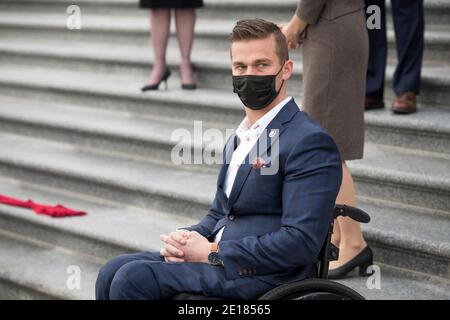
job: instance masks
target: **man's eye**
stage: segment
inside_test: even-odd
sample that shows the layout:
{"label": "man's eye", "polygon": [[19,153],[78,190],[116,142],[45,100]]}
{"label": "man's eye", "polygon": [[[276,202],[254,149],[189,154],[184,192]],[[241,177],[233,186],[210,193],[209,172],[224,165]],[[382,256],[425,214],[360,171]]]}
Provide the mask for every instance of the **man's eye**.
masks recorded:
{"label": "man's eye", "polygon": [[258,65],[259,68],[263,68],[267,66],[267,64],[263,63],[259,64]]}

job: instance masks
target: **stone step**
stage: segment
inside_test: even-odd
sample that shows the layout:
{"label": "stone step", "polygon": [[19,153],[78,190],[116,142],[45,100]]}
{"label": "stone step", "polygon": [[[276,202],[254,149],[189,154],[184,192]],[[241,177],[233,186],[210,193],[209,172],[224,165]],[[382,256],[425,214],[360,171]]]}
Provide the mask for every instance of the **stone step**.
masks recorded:
{"label": "stone step", "polygon": [[[8,155],[0,155],[0,175],[6,178],[21,180],[23,184],[44,185],[50,188],[89,195],[89,196],[127,204],[163,213],[169,216],[199,219],[204,215],[212,200],[215,190],[216,175],[211,173],[193,173],[155,164],[151,165],[129,160],[114,159],[109,156],[88,152],[79,147],[47,142],[3,133],[0,137],[0,145],[8,146]],[[450,255],[449,240],[445,232],[450,226],[449,211],[410,207],[400,211],[397,204],[385,204],[379,201],[374,203],[366,200],[360,205],[372,215],[375,222],[367,226],[367,236],[380,251],[381,258],[389,254],[387,262],[394,261],[402,267],[406,266],[411,270],[413,265],[419,271],[426,272],[431,268],[423,265],[431,261],[441,276],[448,278],[448,266]],[[362,187],[363,183],[358,181],[358,195],[375,195],[376,187],[367,193]],[[410,205],[415,204],[416,194],[411,194]],[[357,181],[359,173],[351,166]],[[422,226],[420,232],[410,226]],[[418,178],[409,173],[409,179]],[[385,165],[391,165],[387,157]],[[421,201],[422,207],[426,205],[425,201]]]}
{"label": "stone step", "polygon": [[[100,14],[82,14],[81,30],[69,30],[66,25],[67,17],[65,11],[58,14],[45,12],[29,14],[22,11],[0,13],[0,26],[2,30],[2,38],[11,39],[21,38],[25,40],[36,39],[54,39],[62,41],[67,45],[74,41],[84,41],[93,44],[103,43],[142,46],[150,44],[149,31],[149,23],[147,15],[135,16],[122,16],[113,20],[110,15]],[[199,19],[196,25],[196,34],[195,47],[203,49],[214,49],[228,52],[229,48],[228,36],[235,24],[236,19],[223,20],[211,19]],[[450,57],[449,51],[450,41],[448,24],[435,26],[427,26],[425,33],[425,44],[424,61],[449,61]],[[393,50],[395,47],[392,27],[389,27],[388,38],[391,58],[395,59],[396,55]],[[177,41],[175,35],[175,26],[173,22],[171,33],[171,42],[174,46]],[[296,50],[293,55],[300,55]]]}
{"label": "stone step", "polygon": [[[69,69],[80,71],[82,70],[92,72],[93,70],[139,77],[145,82],[151,66],[151,54],[148,48],[133,46],[92,45],[84,42],[80,43],[76,41],[68,42],[66,46],[62,47],[54,42],[42,42],[42,44],[27,44],[22,41],[5,41],[0,48],[0,56],[5,65],[1,67],[10,69],[17,64],[21,66],[27,65],[45,67]],[[219,53],[208,50],[199,49],[194,51],[193,58],[199,85],[204,87],[230,91],[232,87],[230,69],[229,53],[225,51]],[[422,67],[422,88],[418,101],[429,104],[443,104],[450,99],[450,64],[430,63]],[[300,59],[295,59],[294,74],[289,83],[289,91],[301,95],[302,85],[302,65]],[[178,72],[179,61],[178,48],[169,51],[169,59],[170,67]],[[388,66],[386,74],[386,97],[392,99],[393,94],[390,88],[393,74],[393,66]]]}
{"label": "stone step", "polygon": [[[200,89],[194,92],[188,92],[172,88],[172,84],[178,81],[170,79],[170,90],[142,94],[137,89],[145,82],[145,78],[116,74],[106,76],[100,71],[95,73],[76,70],[49,70],[33,67],[10,67],[2,68],[3,72],[0,76],[0,92],[5,96],[2,101],[4,125],[6,120],[12,123],[7,127],[13,130],[23,130],[22,126],[16,126],[15,122],[23,122],[26,116],[27,123],[31,125],[30,116],[22,111],[26,108],[32,108],[41,99],[45,101],[39,107],[45,114],[36,113],[33,128],[41,130],[41,134],[49,131],[48,126],[52,123],[62,123],[65,114],[54,112],[57,108],[67,106],[64,111],[70,113],[69,122],[72,117],[81,118],[92,118],[92,128],[98,125],[93,123],[97,116],[94,110],[88,109],[84,115],[82,106],[87,106],[101,110],[105,108],[120,111],[113,113],[97,113],[116,124],[123,121],[141,121],[141,132],[154,119],[162,118],[176,124],[180,123],[192,128],[194,119],[204,121],[206,127],[225,129],[232,129],[238,125],[244,115],[239,101],[232,92],[210,89]],[[448,108],[434,107],[422,104],[419,109],[419,113],[405,117],[390,114],[389,109],[366,112],[367,141],[372,142],[435,152],[449,153],[450,113]],[[135,152],[146,154],[144,145],[140,144]],[[109,132],[118,130],[108,125],[105,120],[104,125],[109,128]],[[163,129],[159,128],[150,134],[158,134]],[[77,130],[76,124],[72,122],[72,131]],[[28,99],[22,107],[20,99]],[[18,105],[18,109],[6,105]],[[142,115],[150,117],[150,121],[146,120]],[[167,133],[165,137],[165,141],[171,134]],[[164,139],[156,139],[161,143]],[[155,140],[151,135],[148,139]],[[47,127],[44,131],[42,125]],[[173,130],[177,128],[170,125]],[[301,104],[299,97],[297,102]]]}
{"label": "stone step", "polygon": [[[230,20],[235,20],[258,17],[270,20],[279,21],[288,21],[293,14],[298,2],[297,0],[249,0],[245,1],[237,0],[205,0],[206,7],[198,11],[199,19]],[[142,17],[148,15],[147,10],[142,10],[138,8],[138,0],[100,0],[94,1],[84,0],[80,0],[76,3],[80,8],[82,14],[104,14],[114,17],[122,17],[126,16],[133,17]],[[69,0],[19,0],[9,1],[5,0],[0,3],[0,11],[26,11],[36,13],[47,12],[65,14],[68,7],[74,3]],[[427,24],[438,25],[447,25],[450,21],[450,2],[447,0],[428,0],[424,2],[425,12],[425,19]],[[386,3],[388,18],[390,15],[390,3]]]}
{"label": "stone step", "polygon": [[[23,39],[12,40],[6,39],[0,45],[0,60],[8,62],[7,66],[30,64],[36,66],[85,71],[102,71],[111,74],[133,76],[141,78],[143,83],[147,80],[149,72],[153,64],[153,54],[149,45],[126,45],[94,44],[86,42],[71,41],[62,46],[59,41],[49,40],[43,40],[38,43],[32,43]],[[200,48],[193,50],[192,58],[199,86],[230,91],[232,87],[230,72],[231,63],[228,51],[215,51]],[[179,51],[177,47],[171,46],[168,52],[168,64],[175,76],[179,77]],[[295,57],[295,73],[290,82],[291,91],[299,91],[301,87],[301,75],[302,69],[300,57]],[[169,85],[173,88],[171,77]]]}
{"label": "stone step", "polygon": [[386,101],[386,109],[382,110],[372,110],[365,113],[365,122],[366,126],[365,137],[366,141],[379,144],[388,145],[441,153],[449,154],[450,150],[449,128],[450,122],[450,113],[443,108],[438,108],[431,106],[422,105],[419,109],[418,113],[403,117],[392,114],[390,110],[390,101]]}
{"label": "stone step", "polygon": [[19,179],[76,192],[138,206],[147,209],[152,209],[176,216],[180,212],[185,217],[194,217],[198,219],[202,217],[211,204],[215,191],[216,174],[190,171],[140,160],[122,159],[115,154],[96,152],[75,146],[8,134],[2,133],[0,139],[0,145],[8,147],[9,153],[0,155],[0,173],[6,177]]}
{"label": "stone step", "polygon": [[[441,216],[431,214],[428,209],[365,197],[361,197],[358,206],[371,215],[371,222],[362,226],[366,240],[368,240],[375,253],[375,260],[397,267],[444,278],[450,279],[450,238],[448,234],[450,227],[450,216],[446,214]],[[415,258],[411,259],[412,251]]]}
{"label": "stone step", "polygon": [[366,279],[354,276],[343,280],[337,281],[353,289],[365,297],[369,300],[446,300],[450,299],[450,289],[449,282],[438,277],[429,276],[419,273],[412,272],[398,268],[394,268],[384,265],[379,265],[380,271],[380,288],[374,287],[375,281],[372,277]]}
{"label": "stone step", "polygon": [[2,230],[17,233],[39,241],[51,243],[56,246],[101,259],[106,259],[129,252],[154,250],[158,251],[161,247],[160,234],[167,234],[179,228],[195,224],[199,220],[183,216],[182,211],[171,215],[148,208],[140,207],[132,203],[122,203],[112,199],[100,198],[87,192],[79,193],[71,191],[65,188],[54,188],[50,186],[37,184],[32,181],[22,181],[15,179],[0,177],[3,194],[26,200],[31,199],[36,202],[55,205],[60,204],[78,210],[87,211],[87,216],[57,219],[39,215],[30,210],[17,207],[0,204],[0,224]]}
{"label": "stone step", "polygon": [[[94,284],[99,270],[104,261],[92,261],[84,256],[73,253],[44,242],[37,241],[13,233],[5,232],[0,229],[0,249],[3,258],[0,270],[0,299],[74,299],[89,300],[94,298]],[[369,300],[398,300],[449,299],[450,291],[450,284],[445,280],[416,273],[393,270],[388,266],[380,265],[380,288],[369,289],[365,278],[351,278],[338,281],[352,288]],[[81,290],[69,289],[66,283],[71,274],[67,272],[71,266],[79,267],[81,272]],[[36,272],[36,268],[29,268],[37,265],[46,272]]]}
{"label": "stone step", "polygon": [[[94,289],[96,277],[101,266],[104,262],[81,254],[77,254],[47,242],[37,241],[25,235],[10,232],[0,229],[0,254],[2,258],[0,266],[0,299],[34,299],[74,299],[78,300],[93,299],[95,295]],[[81,274],[80,283],[80,288],[74,287],[70,279],[71,275],[77,274]]]}
{"label": "stone step", "polygon": [[[182,227],[194,220],[188,219],[172,220],[162,214],[90,196],[16,180],[2,178],[2,192],[22,198],[49,203],[61,203],[88,212],[87,216],[74,218],[56,219],[37,215],[25,209],[0,205],[0,218],[2,226],[0,230],[0,253],[3,258],[0,268],[0,299],[46,299],[50,298],[69,299],[93,299],[95,278],[101,265],[108,259],[118,254],[146,250],[155,250],[159,248],[158,234]],[[446,278],[425,274],[383,264],[378,262],[378,257],[384,258],[379,250],[375,250],[375,265],[380,268],[381,289],[369,289],[366,284],[367,279],[350,276],[340,282],[355,289],[368,299],[448,299],[450,292],[450,282]],[[79,266],[81,273],[81,290],[69,290],[65,284],[69,276],[67,272],[69,266]],[[374,227],[382,222],[377,215],[372,215]],[[427,266],[432,267],[434,272],[433,261],[428,261]],[[36,272],[36,268],[45,272]]]}
{"label": "stone step", "polygon": [[[76,2],[82,9],[82,31],[71,31],[66,28],[66,7],[72,3],[65,0],[8,0],[0,2],[0,70],[0,143],[7,152],[0,153],[0,182],[4,194],[49,203],[60,203],[90,212],[88,216],[69,219],[49,219],[27,210],[0,205],[0,298],[43,298],[92,299],[96,274],[101,264],[113,256],[126,252],[159,249],[159,235],[195,222],[204,215],[213,197],[217,166],[174,166],[168,159],[175,142],[169,138],[175,129],[191,129],[194,119],[204,119],[205,128],[234,128],[243,116],[242,107],[231,92],[227,36],[236,19],[251,14],[281,21],[291,16],[296,0],[249,1],[225,0],[206,0],[207,8],[201,9],[194,55],[201,89],[193,93],[172,88],[179,80],[177,71],[170,82],[171,90],[142,95],[139,91],[152,64],[148,33],[148,13],[137,8],[137,0],[83,0]],[[407,117],[394,117],[386,110],[366,113],[367,141],[365,160],[349,163],[355,178],[361,207],[372,215],[372,223],[363,226],[365,236],[375,252],[376,263],[382,270],[382,290],[368,290],[364,279],[352,278],[342,281],[371,299],[450,299],[450,205],[449,116],[446,102],[450,96],[449,32],[450,0],[430,0],[425,3],[427,14],[426,50],[420,113]],[[67,266],[80,266],[82,273],[82,290],[68,290],[67,285]],[[297,68],[290,89],[300,99],[301,68]],[[169,52],[170,67],[177,69],[179,57],[173,40]],[[393,34],[390,30],[389,37],[392,50]],[[298,52],[293,57],[300,62]]]}
{"label": "stone step", "polygon": [[[33,102],[18,98],[0,97],[0,125],[3,131],[33,137],[40,137],[48,140],[68,143],[85,148],[113,154],[119,157],[151,163],[157,162],[167,165],[172,165],[171,152],[175,145],[179,145],[180,141],[176,134],[181,130],[189,132],[189,137],[193,138],[192,145],[185,140],[181,141],[183,146],[190,148],[195,146],[195,150],[202,152],[209,146],[214,146],[214,150],[218,153],[217,160],[221,161],[222,150],[227,138],[225,130],[221,131],[222,140],[203,140],[203,133],[194,134],[194,123],[169,118],[157,117],[143,117],[131,112],[123,112],[94,109],[72,105],[65,105],[58,103]],[[192,169],[214,171],[214,167],[198,166],[187,166]],[[212,129],[202,124],[203,131]],[[30,112],[30,110],[40,110],[37,112]],[[182,169],[188,169],[185,165]]]}
{"label": "stone step", "polygon": [[450,162],[447,155],[415,151],[410,149],[366,143],[363,160],[351,161],[348,165],[357,184],[358,194],[365,195],[376,198],[445,211],[450,211],[449,192],[449,172]]}
{"label": "stone step", "polygon": [[32,99],[36,101],[42,101],[80,106],[87,106],[102,109],[130,112],[144,116],[156,117],[161,116],[192,122],[195,118],[212,124],[213,127],[222,128],[229,124],[238,125],[243,115],[243,108],[237,96],[230,91],[226,93],[223,91],[203,88],[193,91],[182,90],[177,86],[173,87],[173,83],[179,83],[178,79],[170,79],[169,90],[161,90],[144,94],[139,90],[146,81],[145,77],[141,78],[95,72],[86,73],[75,70],[60,70],[35,67],[1,66],[2,70],[0,74],[0,93],[5,95]]}
{"label": "stone step", "polygon": [[[169,166],[173,164],[171,157],[172,148],[181,140],[173,140],[173,132],[180,129],[190,133],[197,146],[203,135],[194,135],[194,123],[172,122],[168,119],[144,118],[140,119],[133,115],[114,112],[108,112],[55,104],[37,104],[32,103],[14,108],[10,107],[21,102],[17,99],[0,100],[2,126],[6,131],[70,143],[95,151],[145,162],[155,161]],[[442,210],[449,210],[447,185],[450,179],[448,175],[450,163],[448,154],[419,152],[408,149],[369,143],[366,145],[365,160],[350,163],[363,194],[376,194],[378,198],[408,203],[412,200],[415,205]],[[223,133],[222,140],[204,141],[204,145],[214,145],[217,152],[217,159],[221,159],[221,147],[227,137]],[[202,170],[205,166],[191,165],[189,168]],[[39,113],[31,114],[26,110],[37,109]],[[215,172],[215,167],[208,167]],[[386,160],[392,161],[386,164]],[[209,128],[205,126],[205,131]],[[230,126],[230,131],[234,128]]]}

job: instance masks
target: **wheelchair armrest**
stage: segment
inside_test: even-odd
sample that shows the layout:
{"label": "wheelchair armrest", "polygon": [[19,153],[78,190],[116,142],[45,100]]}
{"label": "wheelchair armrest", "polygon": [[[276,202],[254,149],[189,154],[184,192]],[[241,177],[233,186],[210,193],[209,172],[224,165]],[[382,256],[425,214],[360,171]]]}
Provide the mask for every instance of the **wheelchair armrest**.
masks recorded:
{"label": "wheelchair armrest", "polygon": [[337,204],[335,207],[334,212],[334,219],[335,219],[340,216],[347,216],[358,222],[362,223],[366,223],[370,222],[370,217],[367,213],[360,209],[350,206]]}

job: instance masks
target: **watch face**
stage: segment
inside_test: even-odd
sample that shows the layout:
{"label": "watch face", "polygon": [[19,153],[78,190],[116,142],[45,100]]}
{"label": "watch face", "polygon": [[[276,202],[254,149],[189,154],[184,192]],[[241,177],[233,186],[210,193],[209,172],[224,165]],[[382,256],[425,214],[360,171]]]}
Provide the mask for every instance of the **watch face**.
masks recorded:
{"label": "watch face", "polygon": [[208,260],[210,264],[215,265],[220,265],[222,264],[219,253],[215,252],[211,252],[208,257]]}

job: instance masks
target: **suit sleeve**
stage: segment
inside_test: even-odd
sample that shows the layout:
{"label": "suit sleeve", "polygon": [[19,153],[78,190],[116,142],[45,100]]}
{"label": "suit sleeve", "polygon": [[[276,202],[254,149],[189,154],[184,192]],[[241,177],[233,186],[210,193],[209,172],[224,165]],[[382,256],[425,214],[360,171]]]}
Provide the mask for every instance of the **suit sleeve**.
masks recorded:
{"label": "suit sleeve", "polygon": [[224,240],[219,243],[219,249],[228,279],[234,279],[240,276],[239,271],[245,269],[257,270],[254,274],[262,275],[289,271],[291,269],[314,264],[322,246],[330,225],[335,202],[340,186],[342,178],[342,169],[340,157],[335,143],[329,135],[323,132],[317,132],[307,136],[294,147],[286,160],[282,194],[282,201],[283,211],[281,219],[281,228],[277,231],[260,236],[250,236],[237,240]]}
{"label": "suit sleeve", "polygon": [[311,25],[315,24],[319,18],[324,8],[327,1],[328,0],[301,0],[299,3],[296,11],[296,15],[301,19]]}
{"label": "suit sleeve", "polygon": [[202,235],[202,236],[207,237],[213,230],[213,229],[219,220],[225,217],[225,214],[222,210],[217,199],[217,191],[216,195],[210,208],[207,213],[199,223],[195,225],[188,227],[178,228],[191,231],[196,231]]}

